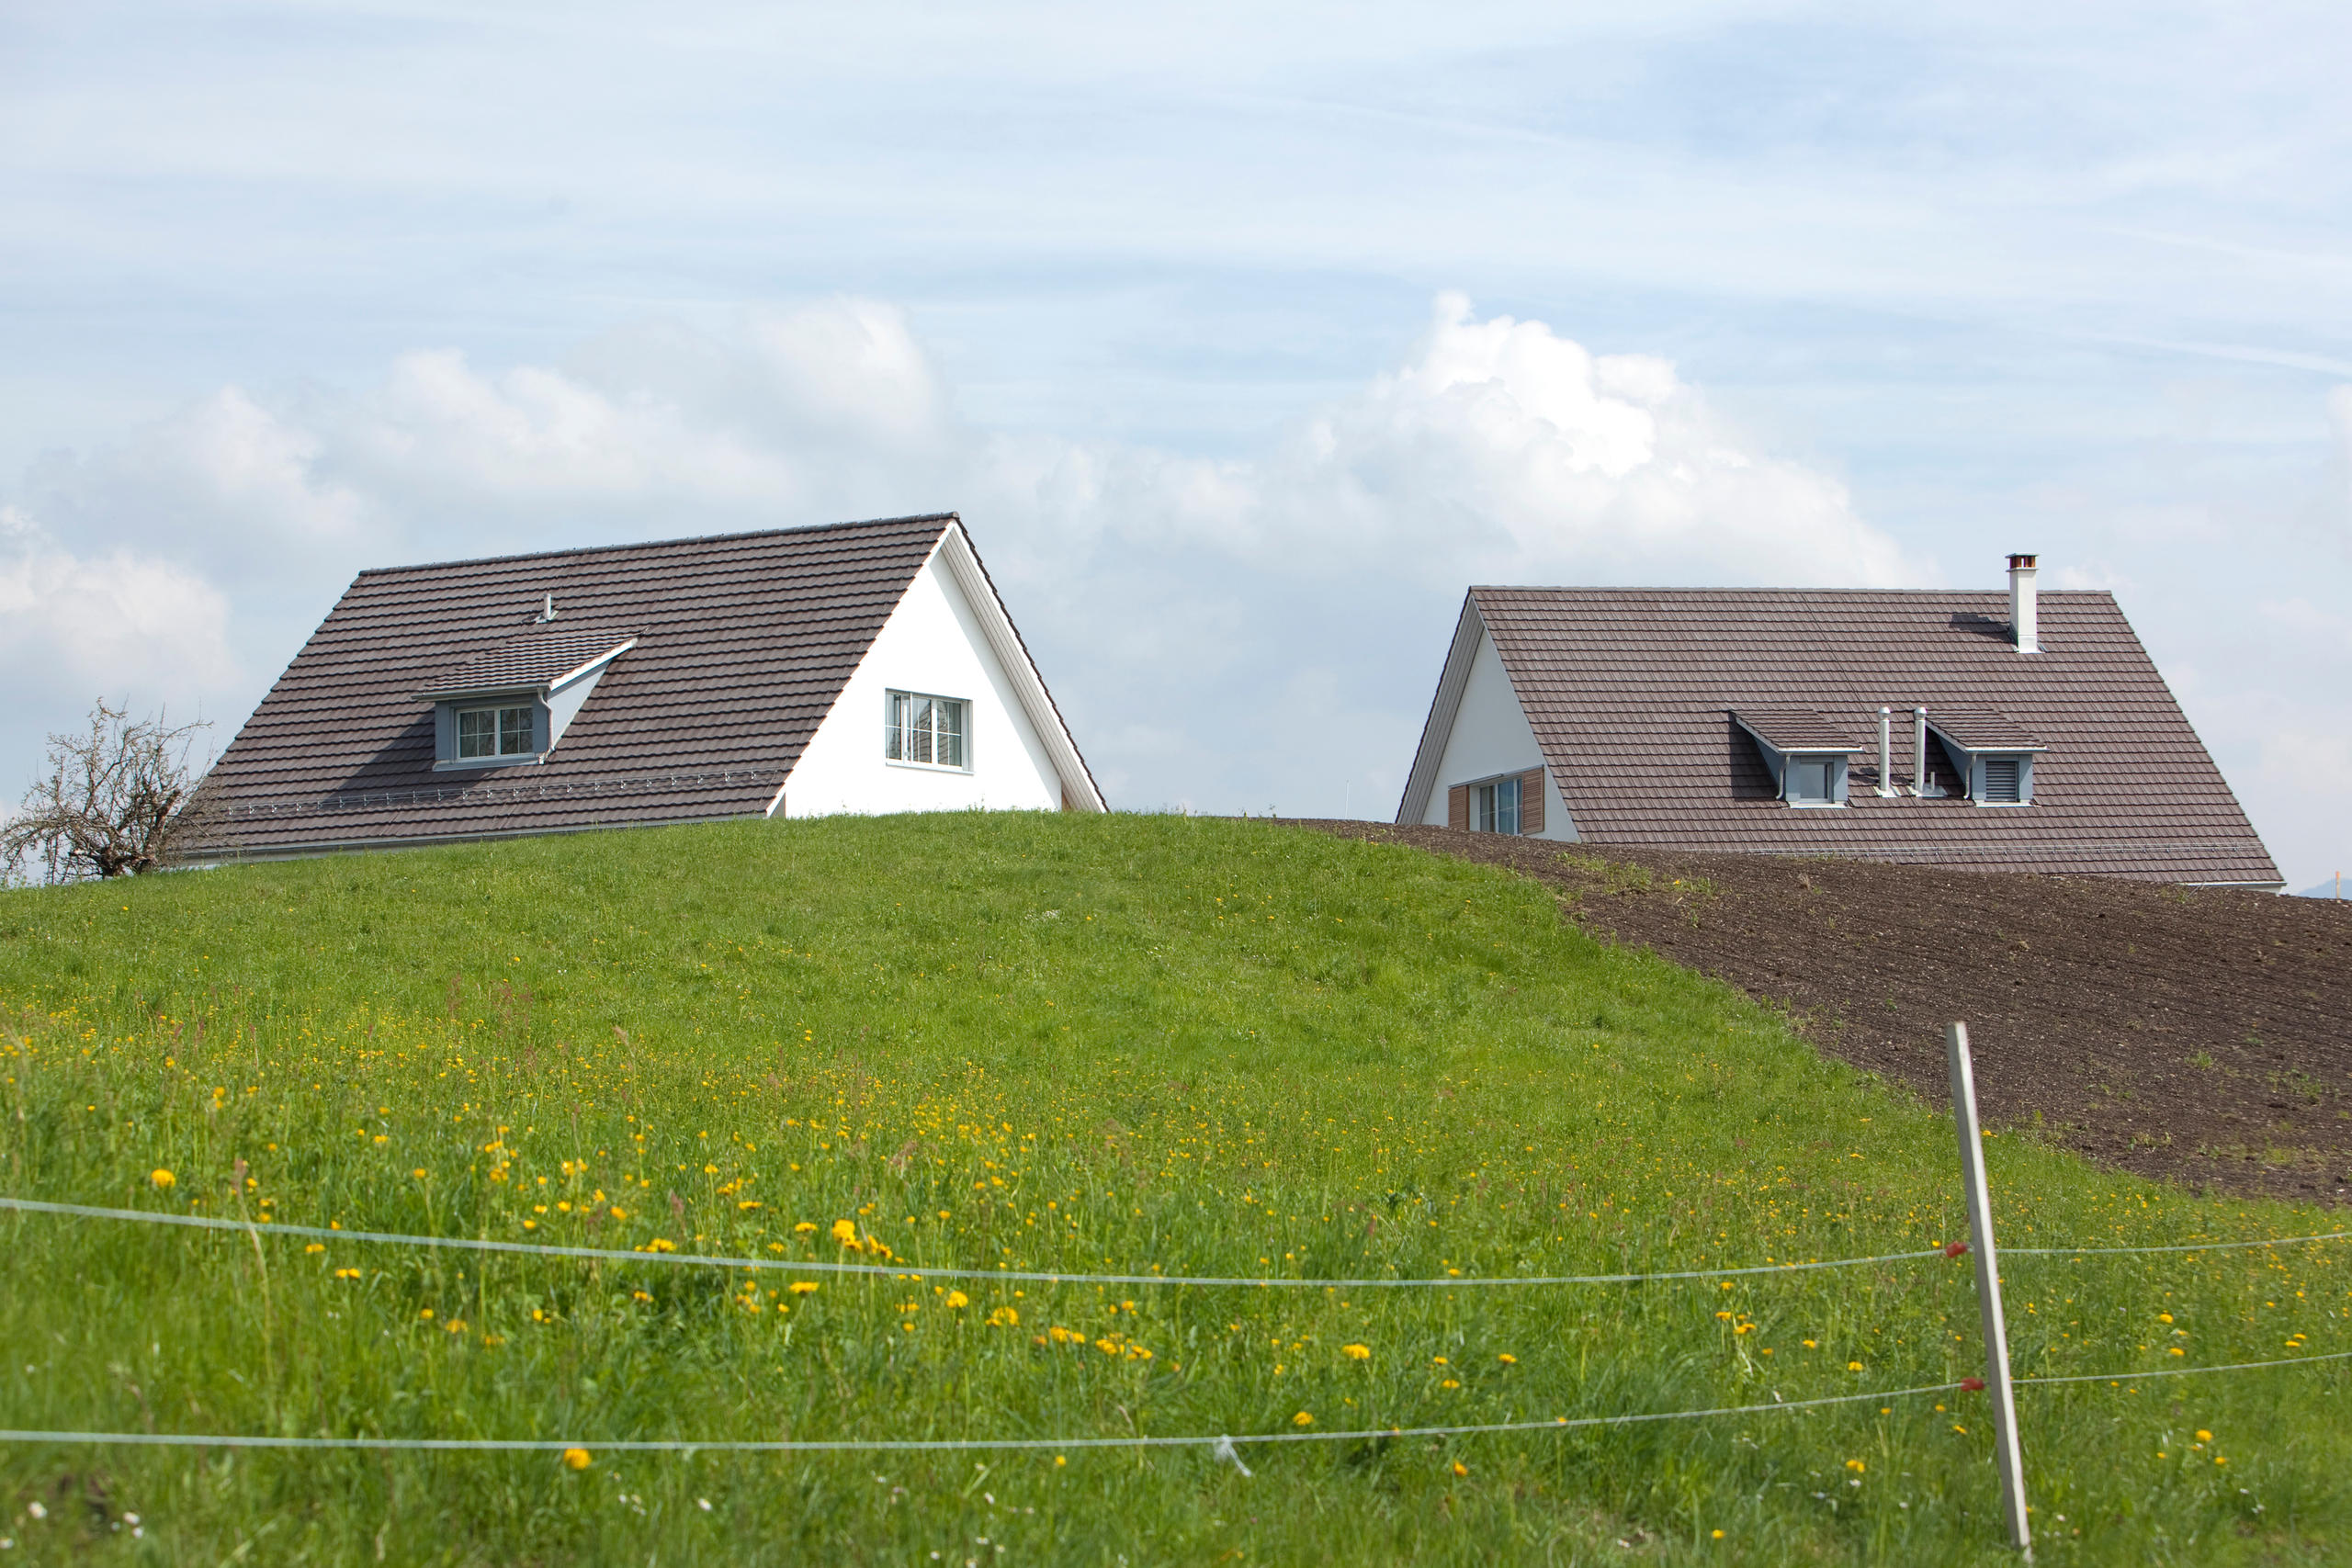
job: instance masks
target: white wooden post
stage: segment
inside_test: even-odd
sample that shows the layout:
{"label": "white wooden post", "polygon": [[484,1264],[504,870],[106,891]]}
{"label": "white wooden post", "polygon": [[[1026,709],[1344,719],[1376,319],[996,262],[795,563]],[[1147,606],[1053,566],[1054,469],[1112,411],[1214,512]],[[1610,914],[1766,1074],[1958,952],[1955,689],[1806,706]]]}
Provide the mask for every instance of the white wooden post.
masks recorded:
{"label": "white wooden post", "polygon": [[1966,1025],[1956,1021],[1948,1026],[1948,1052],[1953,1104],[1975,1267],[1987,1369],[1986,1392],[1991,1402],[1996,1446],[2004,1507],[2012,1545],[2030,1558],[2030,1536],[1996,1248]]}

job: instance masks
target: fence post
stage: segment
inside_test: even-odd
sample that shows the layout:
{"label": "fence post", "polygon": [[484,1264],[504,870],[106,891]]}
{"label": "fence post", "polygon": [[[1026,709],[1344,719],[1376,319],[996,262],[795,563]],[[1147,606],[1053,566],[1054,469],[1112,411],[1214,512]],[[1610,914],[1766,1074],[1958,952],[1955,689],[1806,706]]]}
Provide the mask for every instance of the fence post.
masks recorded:
{"label": "fence post", "polygon": [[1992,1406],[1996,1461],[2011,1544],[2030,1558],[2030,1536],[1998,1271],[1966,1024],[1956,1021],[1948,1026],[1947,1043],[1953,1105],[1975,1267],[1987,1369],[1986,1389]]}

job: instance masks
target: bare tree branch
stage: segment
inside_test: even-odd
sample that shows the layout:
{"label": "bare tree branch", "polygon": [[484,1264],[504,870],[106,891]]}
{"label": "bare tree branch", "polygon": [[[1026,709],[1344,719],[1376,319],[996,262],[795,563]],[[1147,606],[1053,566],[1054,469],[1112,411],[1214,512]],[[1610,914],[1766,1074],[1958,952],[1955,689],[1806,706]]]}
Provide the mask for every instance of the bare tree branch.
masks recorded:
{"label": "bare tree branch", "polygon": [[92,711],[88,735],[51,734],[48,739],[48,775],[28,790],[21,813],[0,825],[0,865],[37,862],[51,883],[141,874],[158,868],[197,818],[197,773],[189,764],[195,736],[211,727],[207,722],[171,727],[163,714],[135,722],[100,699]]}

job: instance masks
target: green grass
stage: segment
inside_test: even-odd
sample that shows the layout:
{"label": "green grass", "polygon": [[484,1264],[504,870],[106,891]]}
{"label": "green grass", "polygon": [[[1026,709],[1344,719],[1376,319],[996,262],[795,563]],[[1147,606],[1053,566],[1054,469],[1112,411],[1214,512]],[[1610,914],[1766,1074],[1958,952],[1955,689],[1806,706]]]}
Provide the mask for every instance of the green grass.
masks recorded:
{"label": "green grass", "polygon": [[[1002,815],[735,825],[249,867],[0,897],[0,1190],[27,1197],[415,1233],[989,1269],[1442,1278],[1741,1265],[1923,1248],[1962,1231],[1949,1122],[1811,1050],[1766,1010],[1651,956],[1603,949],[1565,924],[1543,887],[1486,869],[1256,823]],[[1099,1437],[1376,1428],[1744,1404],[1943,1382],[1982,1369],[1969,1264],[1946,1262],[1624,1287],[1348,1291],[967,1283],[830,1277],[796,1298],[784,1273],[474,1255],[0,1213],[0,1425],[7,1428],[574,1438]],[[596,1455],[577,1473],[546,1454],[446,1456],[0,1445],[0,1529],[30,1561],[513,1562],[1965,1562],[2003,1560],[1983,1396],[1953,1393],[1634,1427],[1250,1448],[1251,1478],[1196,1450],[943,1455]],[[2342,1362],[2023,1392],[2019,1405],[2043,1562],[2340,1562],[2352,1483]],[[2018,1372],[2123,1373],[2352,1348],[2342,1247],[2007,1264]],[[2328,1230],[2331,1215],[2192,1197],[2091,1168],[2020,1134],[1987,1145],[2004,1238],[2014,1245],[2163,1242]]]}

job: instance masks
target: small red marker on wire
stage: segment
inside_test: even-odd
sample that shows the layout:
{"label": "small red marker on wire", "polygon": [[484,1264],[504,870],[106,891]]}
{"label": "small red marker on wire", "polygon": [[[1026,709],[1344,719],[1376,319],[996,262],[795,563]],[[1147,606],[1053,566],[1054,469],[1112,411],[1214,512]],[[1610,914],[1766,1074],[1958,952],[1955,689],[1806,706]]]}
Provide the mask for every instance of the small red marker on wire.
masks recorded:
{"label": "small red marker on wire", "polygon": [[1966,1243],[1955,1240],[1946,1245],[1942,1250],[1947,1258],[1956,1258],[1969,1252],[1969,1247]]}

